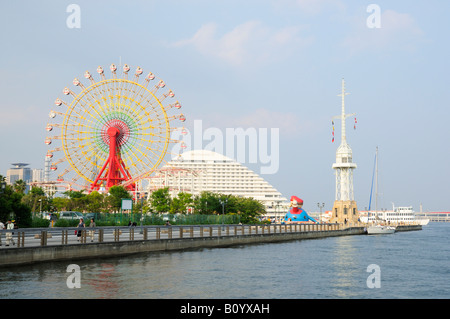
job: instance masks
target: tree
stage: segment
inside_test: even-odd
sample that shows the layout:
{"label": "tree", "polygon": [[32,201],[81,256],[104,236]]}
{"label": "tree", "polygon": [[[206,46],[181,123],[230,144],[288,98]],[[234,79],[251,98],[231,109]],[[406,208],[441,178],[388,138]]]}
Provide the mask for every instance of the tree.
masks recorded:
{"label": "tree", "polygon": [[[207,192],[203,192],[194,199],[194,206],[195,212],[199,214],[217,214],[221,215],[223,210],[225,215],[230,214],[239,214],[242,223],[255,223],[259,222],[259,216],[265,213],[265,208],[263,204],[255,199],[251,198]],[[222,207],[221,201],[225,203]]]}
{"label": "tree", "polygon": [[31,208],[31,212],[36,212],[45,211],[49,211],[51,206],[51,200],[45,196],[45,193],[41,187],[39,187],[33,186],[28,194],[24,195],[23,196],[21,200],[22,203]]}
{"label": "tree", "polygon": [[[10,215],[13,211],[12,203],[11,198],[13,191],[12,187],[9,185],[5,185],[5,187],[0,194],[0,219],[4,224],[10,217]],[[0,175],[0,181],[4,181],[4,177]]]}
{"label": "tree", "polygon": [[52,205],[56,211],[62,211],[67,210],[67,208],[69,205],[70,199],[68,198],[58,197],[54,197],[52,200]]}
{"label": "tree", "polygon": [[162,188],[152,192],[149,199],[150,204],[153,210],[154,211],[158,213],[167,212],[171,211],[170,210],[171,204],[172,201],[169,193],[169,189],[167,186],[166,188]]}
{"label": "tree", "polygon": [[172,201],[170,207],[170,213],[185,213],[187,212],[187,208],[193,204],[193,201],[192,194],[184,192],[180,192]]}
{"label": "tree", "polygon": [[[10,219],[15,219],[16,223],[19,227],[29,227],[31,224],[31,210],[28,206],[21,202],[24,195],[20,191],[15,191],[13,187],[9,185],[5,185],[5,187],[0,194],[0,219],[3,223]],[[0,175],[0,181],[5,181],[4,177]]]}
{"label": "tree", "polygon": [[120,210],[120,209],[122,205],[122,199],[130,199],[132,198],[131,194],[127,191],[125,187],[119,185],[117,186],[113,186],[109,188],[109,195],[106,200],[107,204],[111,210],[116,211]]}
{"label": "tree", "polygon": [[20,193],[20,194],[24,194],[26,189],[26,182],[24,180],[20,179],[15,181],[13,187],[14,191]]}
{"label": "tree", "polygon": [[238,207],[239,211],[237,212],[240,214],[242,223],[255,223],[259,222],[259,217],[264,214],[265,214],[265,209],[264,205],[260,202],[252,198],[247,198],[241,197],[243,198],[239,198]]}
{"label": "tree", "polygon": [[97,191],[92,192],[86,196],[87,204],[86,210],[89,212],[101,212],[105,211],[106,207],[105,202],[105,196]]}
{"label": "tree", "polygon": [[223,210],[221,209],[220,199],[221,195],[207,191],[205,191],[200,193],[200,195],[195,198],[194,203],[194,212],[200,214],[213,214]]}
{"label": "tree", "polygon": [[84,191],[79,191],[70,190],[63,192],[67,197],[71,199],[82,198],[85,196],[87,196],[82,192]]}

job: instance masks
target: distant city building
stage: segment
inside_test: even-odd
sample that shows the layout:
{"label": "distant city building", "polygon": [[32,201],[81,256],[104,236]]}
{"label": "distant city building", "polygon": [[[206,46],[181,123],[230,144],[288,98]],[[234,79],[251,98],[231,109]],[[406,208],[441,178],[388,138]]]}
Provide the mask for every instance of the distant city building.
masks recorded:
{"label": "distant city building", "polygon": [[42,169],[32,169],[32,182],[43,182],[44,180],[44,170]]}
{"label": "distant city building", "polygon": [[204,191],[208,191],[216,193],[253,198],[263,203],[266,206],[267,216],[276,217],[284,216],[286,209],[289,204],[284,196],[264,179],[248,168],[232,159],[220,154],[206,150],[193,150],[182,154],[177,160],[172,160],[155,174],[151,179],[149,187],[149,191],[159,188],[165,187],[169,187],[172,196],[176,196],[177,193],[182,191],[197,195]]}
{"label": "distant city building", "polygon": [[11,163],[14,167],[7,170],[6,180],[7,184],[12,185],[18,180],[22,180],[28,183],[32,181],[32,173],[31,169],[27,167],[30,164],[22,163]]}

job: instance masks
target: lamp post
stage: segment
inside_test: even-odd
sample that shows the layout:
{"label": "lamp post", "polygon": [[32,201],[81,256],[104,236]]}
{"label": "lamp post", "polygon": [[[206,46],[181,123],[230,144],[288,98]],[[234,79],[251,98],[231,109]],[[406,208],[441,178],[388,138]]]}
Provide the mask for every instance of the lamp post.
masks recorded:
{"label": "lamp post", "polygon": [[224,199],[220,199],[219,201],[222,206],[222,230],[224,230],[224,207],[227,202],[227,199],[223,200]]}
{"label": "lamp post", "polygon": [[143,212],[143,201],[144,199],[142,195],[140,197],[141,211],[140,226],[141,226],[140,233],[141,234],[143,234],[143,221],[144,217]]}
{"label": "lamp post", "polygon": [[317,203],[317,205],[320,211],[319,217],[319,221],[320,220],[322,212],[322,208],[324,207],[324,203]]}

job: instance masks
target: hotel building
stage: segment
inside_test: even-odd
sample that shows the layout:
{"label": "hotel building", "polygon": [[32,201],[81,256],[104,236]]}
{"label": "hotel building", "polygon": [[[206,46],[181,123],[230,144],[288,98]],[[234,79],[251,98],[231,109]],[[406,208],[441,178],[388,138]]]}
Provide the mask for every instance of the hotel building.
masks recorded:
{"label": "hotel building", "polygon": [[181,154],[179,158],[171,161],[156,173],[150,180],[149,191],[164,187],[169,187],[172,196],[176,196],[177,193],[182,191],[197,195],[204,191],[208,191],[222,194],[254,198],[264,204],[267,212],[266,217],[277,218],[283,217],[288,209],[289,203],[285,197],[264,179],[248,168],[232,159],[220,154],[207,150],[193,150]]}

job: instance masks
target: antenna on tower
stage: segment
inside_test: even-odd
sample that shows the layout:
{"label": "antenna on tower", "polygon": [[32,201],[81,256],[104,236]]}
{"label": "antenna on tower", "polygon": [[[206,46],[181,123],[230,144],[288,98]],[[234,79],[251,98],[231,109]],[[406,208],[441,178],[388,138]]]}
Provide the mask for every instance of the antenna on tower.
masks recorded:
{"label": "antenna on tower", "polygon": [[342,79],[341,90],[340,94],[337,95],[341,97],[341,115],[335,116],[331,119],[341,119],[341,144],[346,143],[346,130],[345,119],[356,115],[356,113],[349,114],[345,114],[345,96],[350,94],[351,93],[345,91],[345,81],[343,77]]}

